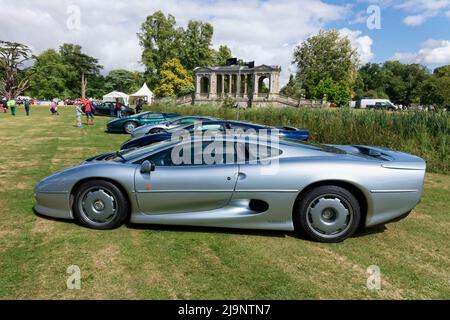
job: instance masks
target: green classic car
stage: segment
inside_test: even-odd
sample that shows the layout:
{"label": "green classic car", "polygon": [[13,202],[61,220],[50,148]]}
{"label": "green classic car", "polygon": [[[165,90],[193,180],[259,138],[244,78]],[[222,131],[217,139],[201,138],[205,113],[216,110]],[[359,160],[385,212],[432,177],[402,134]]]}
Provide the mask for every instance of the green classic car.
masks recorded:
{"label": "green classic car", "polygon": [[107,122],[107,131],[109,132],[130,133],[136,128],[143,125],[152,124],[157,124],[161,122],[165,122],[172,119],[180,116],[180,115],[173,113],[147,112],[137,114],[129,117],[119,118]]}

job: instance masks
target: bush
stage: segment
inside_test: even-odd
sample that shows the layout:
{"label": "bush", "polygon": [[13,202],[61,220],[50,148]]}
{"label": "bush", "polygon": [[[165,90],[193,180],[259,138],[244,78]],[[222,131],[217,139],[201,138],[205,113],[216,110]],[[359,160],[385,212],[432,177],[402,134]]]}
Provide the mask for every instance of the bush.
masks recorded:
{"label": "bush", "polygon": [[224,108],[231,109],[235,107],[235,100],[232,98],[227,96],[223,101],[222,104],[222,108]]}

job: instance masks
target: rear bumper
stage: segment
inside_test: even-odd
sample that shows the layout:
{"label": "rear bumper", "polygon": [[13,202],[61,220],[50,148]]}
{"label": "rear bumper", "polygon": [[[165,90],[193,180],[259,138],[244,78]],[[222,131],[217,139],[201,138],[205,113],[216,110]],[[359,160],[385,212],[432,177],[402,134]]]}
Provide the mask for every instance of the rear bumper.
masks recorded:
{"label": "rear bumper", "polygon": [[420,201],[422,192],[419,190],[403,190],[405,191],[386,192],[372,192],[373,208],[372,209],[373,214],[368,216],[366,222],[366,227],[370,227],[373,226],[401,220],[407,217]]}

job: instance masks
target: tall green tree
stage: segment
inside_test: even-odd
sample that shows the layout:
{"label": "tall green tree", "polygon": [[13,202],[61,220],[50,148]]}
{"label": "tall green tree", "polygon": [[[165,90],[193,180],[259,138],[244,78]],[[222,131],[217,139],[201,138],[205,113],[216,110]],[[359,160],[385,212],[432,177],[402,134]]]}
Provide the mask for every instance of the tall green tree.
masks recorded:
{"label": "tall green tree", "polygon": [[293,74],[291,74],[288,82],[281,90],[281,94],[297,99],[301,99],[305,97],[305,90],[303,89],[301,84],[296,78]]}
{"label": "tall green tree", "polygon": [[421,104],[429,105],[433,105],[439,109],[446,108],[450,108],[450,65],[446,65],[435,69],[433,75],[421,83],[419,91],[420,93],[420,100]]}
{"label": "tall green tree", "polygon": [[[383,65],[375,63],[367,63],[360,68],[354,85],[361,85],[355,91],[355,92],[359,98],[368,97],[379,98],[383,98],[387,97],[385,92],[387,84],[386,82],[387,76],[385,68],[383,68]],[[360,89],[360,91],[357,90]]]}
{"label": "tall green tree", "polygon": [[131,93],[132,88],[135,84],[135,73],[127,70],[119,69],[117,70],[111,70],[105,79],[105,88],[107,91],[111,91],[115,90],[127,93]]}
{"label": "tall green tree", "polygon": [[214,60],[214,52],[212,48],[212,37],[214,32],[213,25],[199,21],[190,20],[187,27],[182,34],[182,45],[180,55],[180,61],[186,69],[190,71],[199,66],[209,66],[213,64]]}
{"label": "tall green tree", "polygon": [[4,41],[0,41],[0,95],[8,97],[16,97],[19,95],[29,87],[29,74],[24,71],[26,63],[34,59],[31,49],[26,45],[19,43]]}
{"label": "tall green tree", "polygon": [[190,20],[186,28],[177,27],[175,16],[168,14],[167,16],[161,11],[157,11],[147,17],[145,22],[141,26],[138,36],[143,51],[142,56],[142,62],[146,67],[145,77],[147,78],[151,88],[157,87],[160,82],[160,72],[164,63],[175,58],[179,60],[185,69],[192,73],[195,67],[217,65],[225,65],[227,59],[231,57],[231,50],[226,46],[221,46],[217,52],[212,47],[212,40],[214,29],[211,24],[200,21]]}
{"label": "tall green tree", "polygon": [[227,60],[233,57],[231,49],[227,46],[225,45],[221,45],[217,51],[215,49],[213,52],[213,64],[217,66],[226,66]]}
{"label": "tall green tree", "polygon": [[141,25],[141,29],[138,35],[141,47],[143,48],[142,58],[142,62],[146,67],[146,75],[148,78],[152,88],[159,84],[159,73],[164,63],[169,60],[180,56],[180,50],[182,43],[181,39],[182,35],[182,31],[176,27],[176,18],[170,14],[166,17],[162,11],[158,11],[147,17],[145,22]]}
{"label": "tall green tree", "polygon": [[[70,44],[63,44],[60,48],[60,53],[64,62],[72,67],[73,73],[77,78],[78,76],[78,81],[81,81],[80,91],[82,99],[86,97],[86,92],[89,78],[97,76],[103,67],[98,63],[98,59],[87,55],[82,52],[82,48],[80,45]],[[76,81],[75,79],[70,79],[73,86]]]}
{"label": "tall green tree", "polygon": [[450,65],[444,65],[446,66],[439,67],[434,70],[433,74],[437,77],[450,76]]}
{"label": "tall green tree", "polygon": [[99,99],[103,97],[106,94],[110,92],[105,86],[106,82],[106,77],[100,74],[96,74],[98,75],[94,75],[90,76],[89,81],[89,85],[86,90],[86,96],[91,97]]}
{"label": "tall green tree", "polygon": [[297,79],[302,85],[308,98],[323,98],[316,95],[321,93],[316,88],[321,80],[326,79],[349,89],[352,88],[356,77],[359,60],[359,56],[357,50],[353,49],[349,40],[347,37],[342,37],[337,30],[332,29],[327,31],[320,31],[318,35],[313,36],[309,38],[295,49],[293,62],[297,65],[298,70],[297,75]]}
{"label": "tall green tree", "polygon": [[194,88],[192,76],[182,65],[178,59],[172,59],[163,64],[160,74],[161,81],[159,86],[153,91],[157,97],[168,97],[183,94],[188,92],[192,92]]}
{"label": "tall green tree", "polygon": [[72,71],[71,66],[65,63],[59,53],[53,49],[48,49],[37,56],[35,64],[29,69],[30,75],[30,87],[26,94],[36,98],[43,99],[64,98],[69,98],[73,96],[73,92],[69,88],[67,81],[70,77]]}
{"label": "tall green tree", "polygon": [[398,61],[388,61],[383,64],[383,68],[385,72],[384,80],[385,86],[385,91],[393,103],[409,106],[413,103],[418,103],[420,95],[419,90],[421,83],[428,78],[429,74],[426,68],[418,64],[403,64]]}
{"label": "tall green tree", "polygon": [[347,84],[343,83],[336,82],[329,78],[324,80],[320,80],[317,86],[314,87],[313,96],[326,98],[327,101],[335,102],[338,106],[347,106],[351,98],[351,91]]}

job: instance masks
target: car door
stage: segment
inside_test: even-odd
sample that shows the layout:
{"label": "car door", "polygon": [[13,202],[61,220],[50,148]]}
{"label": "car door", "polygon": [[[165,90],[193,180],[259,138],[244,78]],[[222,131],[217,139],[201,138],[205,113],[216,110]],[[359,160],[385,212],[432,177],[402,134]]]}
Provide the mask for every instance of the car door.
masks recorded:
{"label": "car door", "polygon": [[203,142],[199,151],[192,143],[183,144],[185,148],[190,148],[190,163],[174,164],[172,148],[166,149],[140,161],[149,160],[155,164],[155,171],[149,173],[141,173],[139,167],[136,169],[135,180],[135,185],[137,202],[141,211],[146,214],[162,214],[196,212],[213,210],[226,206],[232,197],[238,175],[238,165],[234,162],[226,164],[227,155],[223,153],[221,163],[211,164],[203,158],[199,164],[195,164],[193,159],[208,148],[208,143]]}

